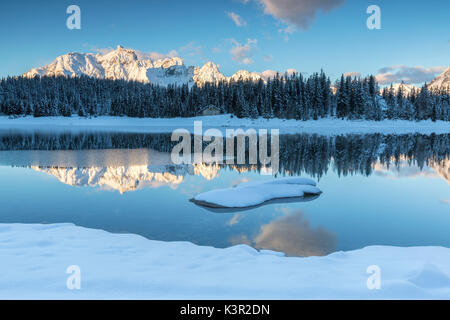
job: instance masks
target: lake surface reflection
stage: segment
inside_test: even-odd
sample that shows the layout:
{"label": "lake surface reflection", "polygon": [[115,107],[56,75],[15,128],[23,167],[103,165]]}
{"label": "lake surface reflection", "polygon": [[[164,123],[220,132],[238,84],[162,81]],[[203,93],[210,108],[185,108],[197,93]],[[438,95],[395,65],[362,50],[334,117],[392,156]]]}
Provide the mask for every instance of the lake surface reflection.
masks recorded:
{"label": "lake surface reflection", "polygon": [[188,241],[201,245],[224,247],[244,243],[259,249],[282,251],[293,256],[325,255],[338,250],[353,250],[369,245],[387,245],[406,246],[437,245],[450,247],[450,159],[450,134],[438,135],[384,135],[380,134],[328,136],[301,134],[280,136],[280,171],[277,176],[299,175],[316,179],[323,194],[310,201],[280,201],[241,211],[215,211],[200,207],[188,201],[196,194],[217,188],[229,187],[242,182],[272,178],[260,172],[265,169],[257,165],[230,165],[207,163],[175,165],[171,162],[170,153],[174,145],[168,134],[110,133],[101,132],[57,133],[5,131],[0,133],[0,223],[50,223],[69,222],[77,225],[119,233],[135,233],[151,239],[167,241]]}

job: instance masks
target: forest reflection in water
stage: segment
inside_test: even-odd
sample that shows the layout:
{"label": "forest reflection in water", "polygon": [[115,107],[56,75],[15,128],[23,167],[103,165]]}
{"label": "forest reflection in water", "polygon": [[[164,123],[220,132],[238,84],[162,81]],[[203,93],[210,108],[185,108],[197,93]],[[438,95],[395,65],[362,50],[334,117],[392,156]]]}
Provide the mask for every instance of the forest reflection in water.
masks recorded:
{"label": "forest reflection in water", "polygon": [[[177,142],[172,142],[170,134],[122,133],[89,132],[52,134],[36,132],[0,132],[0,164],[19,166],[35,166],[41,169],[56,168],[94,168],[123,167],[122,171],[127,171],[130,167],[141,166],[154,167],[169,173],[182,175],[196,170],[187,165],[176,165],[172,163],[170,153]],[[345,175],[358,173],[367,176],[371,174],[377,165],[399,167],[405,162],[416,165],[420,169],[427,165],[433,167],[444,167],[450,153],[450,134],[433,135],[414,134],[394,135],[372,134],[353,134],[333,136],[327,136],[304,134],[280,135],[279,163],[280,161],[280,175],[299,175],[306,173],[313,177],[320,178],[331,168],[340,175]],[[202,163],[192,165],[213,167],[215,171],[227,167],[240,172],[265,170],[260,164],[252,165],[247,163],[230,165],[213,163]],[[448,165],[443,173],[448,176]],[[248,142],[245,147],[248,152]]]}
{"label": "forest reflection in water", "polygon": [[[238,244],[247,244],[258,249],[281,251],[290,256],[326,255],[337,250],[347,250],[373,244],[406,245],[449,245],[447,216],[442,214],[448,200],[441,184],[432,182],[430,191],[440,195],[440,203],[429,205],[431,199],[411,198],[411,188],[417,188],[410,180],[399,189],[373,179],[438,178],[450,183],[450,134],[432,135],[413,134],[399,135],[368,134],[364,135],[353,134],[330,136],[303,134],[280,135],[280,170],[277,176],[306,176],[317,179],[324,194],[310,201],[270,203],[264,206],[238,212],[217,212],[197,207],[188,201],[194,194],[217,188],[229,187],[241,182],[270,177],[260,175],[264,168],[257,164],[230,165],[217,163],[173,164],[169,155],[176,142],[171,141],[170,134],[71,132],[57,134],[41,132],[0,132],[0,169],[11,177],[3,175],[0,187],[4,196],[0,201],[3,209],[0,215],[0,222],[41,223],[65,222],[115,232],[131,232],[153,239],[167,241],[190,241],[198,244],[222,247]],[[40,178],[44,175],[57,178],[59,186],[87,187],[83,188],[63,188]],[[30,207],[20,209],[21,200],[13,197],[21,193],[29,199]],[[421,235],[416,225],[431,224]],[[348,195],[344,190],[358,190],[358,196]],[[24,180],[16,179],[20,172],[27,176]],[[386,197],[381,203],[373,194]],[[371,229],[384,229],[382,236]],[[32,176],[26,172],[39,172],[39,176]],[[427,203],[427,211],[420,207],[421,203]],[[373,210],[374,202],[381,208],[377,211]],[[344,181],[343,177],[353,177],[351,181]],[[430,211],[436,216],[430,221]]]}

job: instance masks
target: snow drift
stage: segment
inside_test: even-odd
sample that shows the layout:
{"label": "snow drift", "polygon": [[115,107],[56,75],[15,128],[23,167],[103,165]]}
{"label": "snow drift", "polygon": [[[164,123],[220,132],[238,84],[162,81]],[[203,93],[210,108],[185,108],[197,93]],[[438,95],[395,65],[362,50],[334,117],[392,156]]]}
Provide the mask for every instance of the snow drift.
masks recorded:
{"label": "snow drift", "polygon": [[316,183],[311,179],[296,177],[288,177],[290,178],[275,179],[267,181],[260,181],[243,183],[236,186],[237,187],[214,190],[199,194],[192,199],[194,203],[210,207],[225,208],[239,208],[255,206],[271,200],[296,197],[302,197],[310,195],[317,195],[321,193],[320,189],[316,187]]}
{"label": "snow drift", "polygon": [[[337,252],[327,256],[302,258],[286,257],[279,253],[266,250],[258,251],[246,245],[240,245],[224,249],[197,246],[187,242],[165,242],[150,240],[131,234],[114,234],[99,230],[89,229],[67,224],[38,225],[34,224],[0,224],[0,273],[0,299],[317,299],[448,299],[450,295],[450,249],[441,247],[414,247],[406,248],[383,246],[373,246],[349,252]],[[81,274],[81,289],[68,290],[66,283],[71,274],[66,273],[67,268],[73,265],[79,266]],[[381,289],[368,290],[367,283],[371,274],[366,272],[370,265],[377,265],[381,271]]]}

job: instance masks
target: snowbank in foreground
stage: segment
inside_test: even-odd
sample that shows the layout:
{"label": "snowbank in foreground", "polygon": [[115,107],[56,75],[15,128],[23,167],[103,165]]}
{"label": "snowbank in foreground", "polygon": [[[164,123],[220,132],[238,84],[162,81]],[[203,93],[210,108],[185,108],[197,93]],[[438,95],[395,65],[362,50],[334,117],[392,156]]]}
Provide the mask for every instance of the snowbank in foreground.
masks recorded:
{"label": "snowbank in foreground", "polygon": [[[68,224],[38,225],[12,224],[0,224],[0,299],[25,298],[37,299],[52,298],[75,299],[109,298],[192,299],[237,298],[268,299],[361,298],[365,299],[386,298],[439,298],[448,299],[450,295],[450,249],[441,247],[415,247],[407,248],[376,246],[348,252],[338,252],[325,257],[315,257],[303,258],[285,257],[270,251],[257,251],[245,245],[240,245],[225,249],[198,246],[185,242],[164,242],[148,240],[140,236],[128,234],[113,234],[103,231],[83,228]],[[81,272],[81,290],[67,290],[66,282],[69,275],[66,271],[69,265],[79,265]],[[365,272],[370,265],[378,265],[381,269],[381,290],[368,290],[366,284],[369,275]]]}
{"label": "snowbank in foreground", "polygon": [[49,130],[81,130],[139,132],[147,132],[158,133],[171,132],[177,128],[184,128],[193,132],[194,121],[202,121],[204,130],[208,128],[218,128],[224,132],[227,128],[258,128],[279,129],[281,133],[299,133],[303,132],[329,135],[351,133],[372,133],[399,134],[419,132],[425,134],[438,133],[450,133],[450,122],[439,121],[435,122],[429,121],[422,121],[418,122],[401,120],[367,121],[354,121],[328,118],[319,120],[301,121],[294,120],[272,119],[268,120],[263,118],[253,119],[239,119],[226,114],[216,116],[207,116],[188,118],[147,118],[109,117],[105,116],[89,119],[76,116],[70,118],[58,117],[50,117],[34,118],[30,116],[11,119],[5,116],[0,116],[0,129]]}
{"label": "snowbank in foreground", "polygon": [[254,206],[258,205],[270,200],[295,197],[302,197],[306,195],[317,195],[321,193],[320,189],[316,187],[316,182],[308,178],[293,177],[269,180],[243,183],[231,188],[219,189],[206,192],[199,194],[191,200],[195,203],[211,207],[234,208],[240,208]]}

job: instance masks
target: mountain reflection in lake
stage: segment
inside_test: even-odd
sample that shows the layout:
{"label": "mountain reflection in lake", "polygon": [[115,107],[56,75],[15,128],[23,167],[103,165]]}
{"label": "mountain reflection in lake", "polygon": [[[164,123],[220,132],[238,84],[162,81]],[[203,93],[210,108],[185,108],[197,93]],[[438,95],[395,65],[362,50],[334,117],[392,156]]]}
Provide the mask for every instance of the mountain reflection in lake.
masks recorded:
{"label": "mountain reflection in lake", "polygon": [[271,178],[260,173],[265,169],[258,165],[229,165],[213,163],[184,164],[176,165],[171,162],[170,152],[176,143],[171,141],[170,134],[70,132],[58,133],[8,131],[0,133],[0,223],[46,223],[69,222],[86,227],[139,234],[151,239],[167,241],[190,241],[197,244],[225,247],[243,242],[259,249],[270,249],[296,256],[323,255],[338,250],[349,250],[371,245],[435,245],[450,246],[449,182],[450,172],[450,134],[436,135],[384,135],[380,134],[328,136],[301,134],[280,136],[280,171],[277,176],[299,175],[316,179],[324,193],[317,199],[307,202],[291,201],[271,203],[239,212],[207,210],[187,201],[196,194],[217,188],[226,188],[241,182]]}

